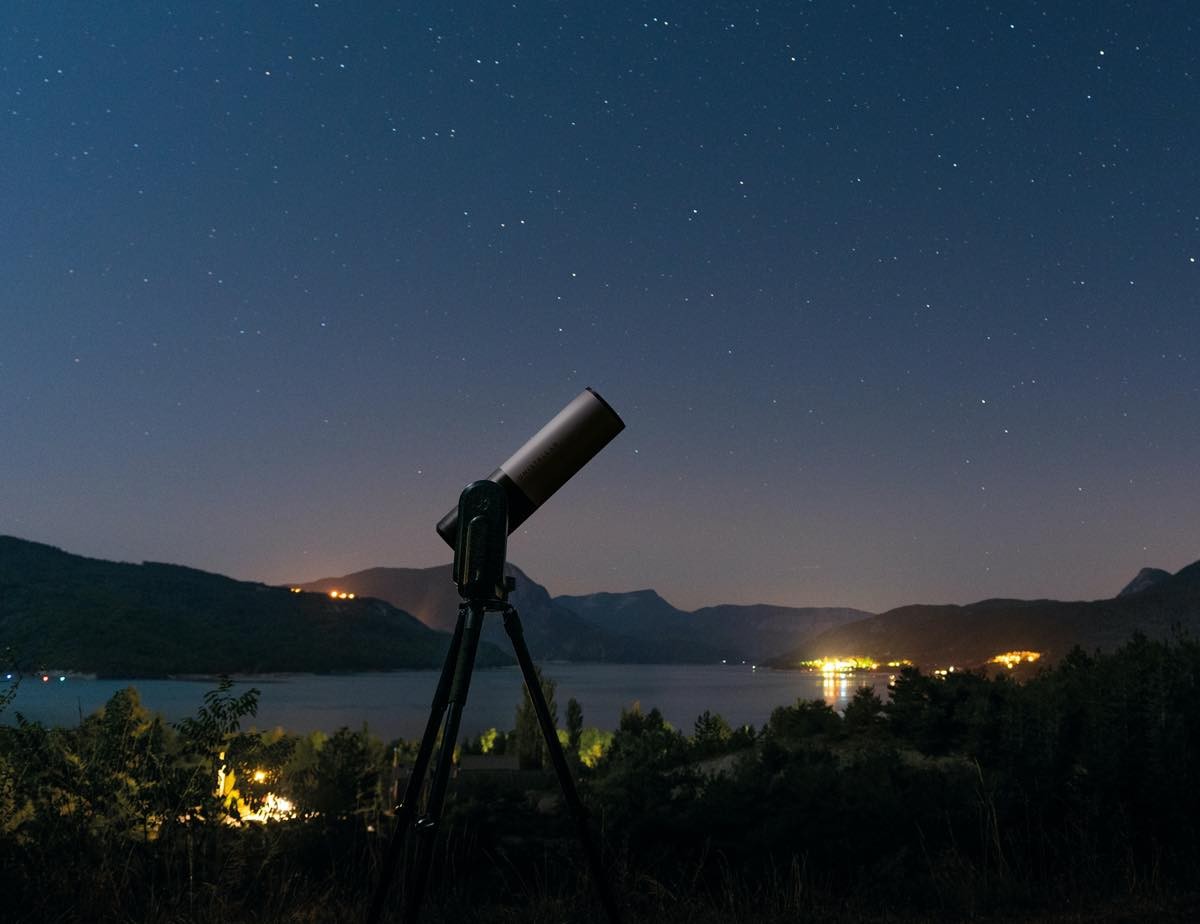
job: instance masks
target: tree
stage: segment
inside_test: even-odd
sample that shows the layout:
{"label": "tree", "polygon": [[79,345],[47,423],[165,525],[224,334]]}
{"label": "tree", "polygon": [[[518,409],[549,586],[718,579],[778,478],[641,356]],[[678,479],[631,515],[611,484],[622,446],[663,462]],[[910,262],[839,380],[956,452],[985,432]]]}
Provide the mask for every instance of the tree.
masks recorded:
{"label": "tree", "polygon": [[603,762],[606,770],[612,770],[615,765],[622,764],[633,768],[655,771],[667,770],[678,766],[686,760],[686,739],[667,722],[657,708],[643,714],[639,703],[634,703],[630,709],[622,711],[619,726],[605,755]]}
{"label": "tree", "polygon": [[582,730],[580,741],[579,756],[581,763],[590,768],[595,768],[609,747],[614,736],[613,733],[593,727],[589,727]]}
{"label": "tree", "polygon": [[15,669],[15,658],[11,648],[5,648],[0,654],[0,670],[6,676],[0,689],[0,712],[1,714],[15,696],[20,680],[20,675]]}
{"label": "tree", "polygon": [[[516,713],[515,742],[519,766],[523,769],[539,769],[548,765],[549,758],[544,740],[531,697],[526,689]],[[552,679],[543,677],[540,668],[535,668],[544,698],[547,704],[552,725],[557,728],[557,710],[555,696],[556,683]]]}
{"label": "tree", "polygon": [[840,731],[841,723],[837,713],[821,699],[810,701],[798,701],[794,706],[777,708],[771,713],[766,730],[767,734],[781,744],[800,744],[810,737],[835,735]]}
{"label": "tree", "polygon": [[594,789],[616,828],[649,833],[669,825],[680,804],[695,801],[700,774],[686,766],[689,754],[686,738],[667,723],[657,708],[645,714],[636,702],[631,709],[622,711],[619,727],[598,765]]}
{"label": "tree", "polygon": [[843,717],[844,724],[847,730],[853,733],[866,733],[881,724],[883,712],[883,702],[870,686],[861,686],[855,692],[844,712]]}
{"label": "tree", "polygon": [[382,743],[368,735],[365,727],[357,733],[343,726],[320,745],[316,752],[315,764],[304,772],[295,791],[300,812],[317,812],[327,819],[339,818],[373,809],[379,797],[379,776],[383,762]]}
{"label": "tree", "polygon": [[733,735],[733,731],[726,720],[718,714],[706,710],[695,720],[694,731],[691,742],[693,749],[699,757],[707,757],[722,753],[727,750]]}
{"label": "tree", "polygon": [[574,698],[569,698],[567,706],[567,752],[574,757],[578,757],[580,753],[583,728],[583,712],[580,703]]}
{"label": "tree", "polygon": [[196,716],[186,717],[176,724],[183,750],[183,759],[173,766],[172,790],[178,806],[173,810],[174,818],[203,819],[214,822],[223,809],[222,800],[214,791],[218,776],[224,772],[226,748],[237,733],[242,719],[257,714],[259,690],[253,687],[240,695],[232,694],[233,681],[227,676],[222,676],[216,689],[204,693],[204,705],[198,709]]}

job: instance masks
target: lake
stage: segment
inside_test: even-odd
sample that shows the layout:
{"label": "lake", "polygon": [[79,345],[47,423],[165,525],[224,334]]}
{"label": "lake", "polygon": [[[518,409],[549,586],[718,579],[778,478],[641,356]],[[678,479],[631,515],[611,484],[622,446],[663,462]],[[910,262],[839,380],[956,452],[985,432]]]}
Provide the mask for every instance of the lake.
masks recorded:
{"label": "lake", "polygon": [[[753,669],[748,665],[639,665],[552,663],[542,665],[544,675],[555,681],[560,728],[564,724],[567,699],[574,697],[582,706],[585,726],[614,729],[623,709],[638,701],[646,712],[657,707],[672,725],[690,734],[696,717],[706,709],[720,714],[734,727],[749,723],[761,727],[774,708],[803,700],[822,699],[841,712],[859,685],[870,685],[885,699],[888,674],[825,675],[817,673]],[[236,678],[235,694],[255,686],[261,691],[258,715],[243,726],[267,729],[279,726],[291,732],[334,731],[340,727],[360,728],[364,722],[380,738],[418,738],[422,734],[439,674],[436,670],[342,675],[281,674]],[[64,681],[26,677],[0,720],[11,725],[15,712],[48,725],[71,726],[103,705],[117,689],[135,685],[145,706],[173,721],[195,713],[205,692],[215,687],[213,680],[103,680],[69,677]],[[522,693],[522,677],[517,667],[475,670],[462,722],[462,735],[475,735],[492,727],[511,730]]]}

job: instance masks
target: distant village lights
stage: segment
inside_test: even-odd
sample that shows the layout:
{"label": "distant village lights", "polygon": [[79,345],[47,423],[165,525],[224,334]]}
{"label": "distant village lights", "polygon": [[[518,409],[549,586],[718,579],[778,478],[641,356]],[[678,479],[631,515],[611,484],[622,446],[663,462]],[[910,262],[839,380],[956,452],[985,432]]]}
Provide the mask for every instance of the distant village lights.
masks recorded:
{"label": "distant village lights", "polygon": [[[880,662],[872,658],[863,656],[828,656],[799,662],[798,667],[828,675],[838,675],[876,671],[883,667],[894,669],[915,666],[911,660],[903,659]],[[1042,652],[1029,650],[1015,650],[999,654],[989,659],[986,663],[1000,665],[1010,670],[1023,663],[1029,664],[1039,660]],[[933,668],[930,672],[933,676],[943,677],[963,669],[958,666]]]}
{"label": "distant village lights", "polygon": [[[352,600],[356,598],[356,594],[351,592],[342,591],[334,589],[328,592],[328,596],[332,599],[345,600]],[[303,588],[298,586],[291,586],[289,589],[291,593],[298,594],[303,592]]]}
{"label": "distant village lights", "polygon": [[1041,656],[1040,652],[1024,650],[1006,652],[990,658],[989,663],[996,664],[1001,664],[1010,670],[1022,662],[1028,663],[1032,663],[1038,660]]}
{"label": "distant village lights", "polygon": [[[831,656],[803,661],[798,666],[826,674],[840,674],[875,671],[879,669],[881,663],[874,659],[863,656]],[[909,661],[905,660],[885,662],[887,667],[900,667],[910,665]]]}

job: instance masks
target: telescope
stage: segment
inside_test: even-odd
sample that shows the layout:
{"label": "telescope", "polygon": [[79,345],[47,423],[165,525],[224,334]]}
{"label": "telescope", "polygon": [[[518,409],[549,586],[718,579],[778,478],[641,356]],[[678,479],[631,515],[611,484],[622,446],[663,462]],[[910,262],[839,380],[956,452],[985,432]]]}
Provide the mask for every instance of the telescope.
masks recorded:
{"label": "telescope", "polygon": [[[506,461],[485,479],[504,487],[507,498],[507,530],[509,535],[616,436],[624,429],[624,423],[614,410],[596,391],[588,387],[570,402]],[[456,505],[436,525],[437,532],[450,547],[457,550],[459,511]]]}
{"label": "telescope", "polygon": [[[507,600],[516,583],[504,575],[508,536],[622,430],[625,423],[599,394],[588,387],[568,404],[486,479],[470,483],[460,494],[458,505],[437,523],[437,533],[455,550],[453,575],[462,603],[422,738],[402,800],[394,808],[395,822],[367,919],[368,924],[379,924],[384,916],[392,876],[406,850],[407,835],[411,830],[417,840],[404,888],[403,924],[416,924],[430,870],[434,834],[440,823],[464,707],[466,702],[484,618],[488,612],[501,613],[569,813],[573,817],[608,924],[620,924],[619,911],[607,886],[601,854],[590,832],[585,809],[577,793],[516,609]],[[418,809],[439,740],[440,746],[422,813]]]}

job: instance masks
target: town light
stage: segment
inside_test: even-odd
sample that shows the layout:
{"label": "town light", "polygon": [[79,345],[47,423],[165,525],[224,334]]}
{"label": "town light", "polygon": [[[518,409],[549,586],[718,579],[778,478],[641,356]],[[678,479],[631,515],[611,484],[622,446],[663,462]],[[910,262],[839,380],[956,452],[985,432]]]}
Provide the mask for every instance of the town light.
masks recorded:
{"label": "town light", "polygon": [[1018,650],[999,654],[990,659],[988,663],[1000,664],[1011,670],[1018,664],[1023,662],[1028,663],[1032,663],[1038,660],[1041,656],[1041,652],[1026,650]]}

